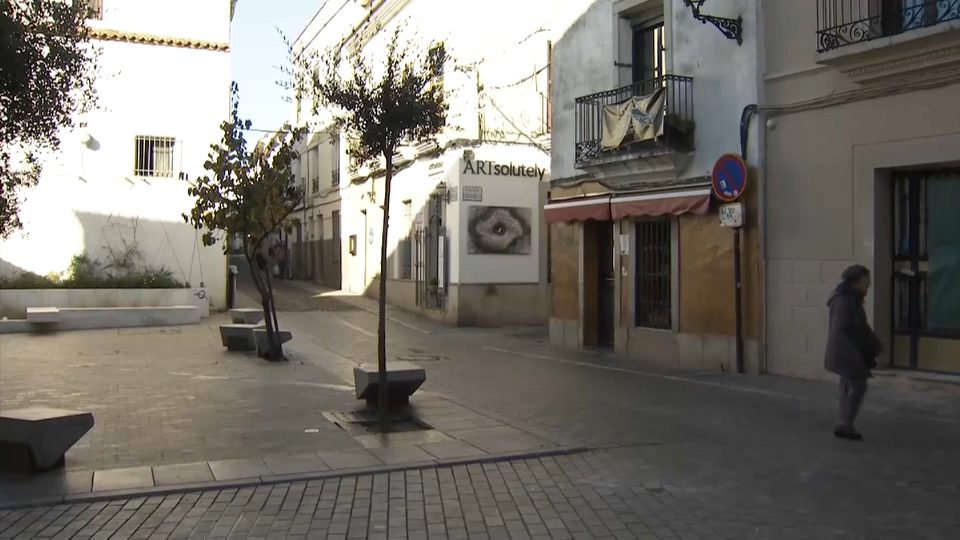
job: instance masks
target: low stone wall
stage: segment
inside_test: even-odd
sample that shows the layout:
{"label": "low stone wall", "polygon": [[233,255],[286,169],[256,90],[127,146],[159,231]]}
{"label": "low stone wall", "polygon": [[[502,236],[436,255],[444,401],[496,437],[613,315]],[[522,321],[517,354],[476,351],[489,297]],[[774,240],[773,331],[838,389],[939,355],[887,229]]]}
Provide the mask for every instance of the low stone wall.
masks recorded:
{"label": "low stone wall", "polygon": [[31,307],[85,308],[117,308],[195,306],[200,310],[201,317],[209,317],[210,305],[206,290],[201,288],[187,289],[0,289],[0,317],[8,317],[12,319],[20,319],[25,317],[26,308]]}

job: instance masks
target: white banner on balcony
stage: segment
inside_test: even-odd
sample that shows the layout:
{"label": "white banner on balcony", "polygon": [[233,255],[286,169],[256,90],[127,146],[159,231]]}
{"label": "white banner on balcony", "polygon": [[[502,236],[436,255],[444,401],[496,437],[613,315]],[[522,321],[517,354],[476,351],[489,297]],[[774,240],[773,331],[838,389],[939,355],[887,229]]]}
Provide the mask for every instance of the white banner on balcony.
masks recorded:
{"label": "white banner on balcony", "polygon": [[621,103],[604,106],[602,113],[602,123],[601,146],[603,150],[611,150],[619,147],[628,142],[637,142],[657,139],[663,135],[664,90],[662,88],[650,94],[631,98]]}

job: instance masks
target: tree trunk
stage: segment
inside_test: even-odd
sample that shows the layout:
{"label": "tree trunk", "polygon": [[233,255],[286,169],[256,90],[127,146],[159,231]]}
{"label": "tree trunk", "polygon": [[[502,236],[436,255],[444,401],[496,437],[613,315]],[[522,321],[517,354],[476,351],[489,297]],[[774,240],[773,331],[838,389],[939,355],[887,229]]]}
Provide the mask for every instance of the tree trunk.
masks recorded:
{"label": "tree trunk", "polygon": [[[255,261],[248,253],[246,257],[251,271],[251,275],[260,297],[267,334],[268,350],[263,352],[266,360],[277,360],[282,359],[282,349],[279,345],[279,337],[276,331],[278,329],[275,324],[276,319],[271,308],[273,304],[272,293],[269,281],[269,268],[266,268],[265,274],[261,274],[264,270],[260,268],[259,261]],[[245,247],[245,254],[250,252]]]}
{"label": "tree trunk", "polygon": [[385,334],[386,320],[386,296],[388,253],[388,233],[392,175],[392,148],[385,152],[386,168],[381,243],[380,275],[378,305],[378,370],[379,392],[378,400],[380,421],[383,430],[387,430],[388,385],[386,367],[386,338]]}
{"label": "tree trunk", "polygon": [[269,270],[266,274],[268,309],[265,313],[265,318],[268,322],[267,328],[268,346],[267,359],[278,361],[284,359],[279,333],[280,329],[277,317],[270,273]]}

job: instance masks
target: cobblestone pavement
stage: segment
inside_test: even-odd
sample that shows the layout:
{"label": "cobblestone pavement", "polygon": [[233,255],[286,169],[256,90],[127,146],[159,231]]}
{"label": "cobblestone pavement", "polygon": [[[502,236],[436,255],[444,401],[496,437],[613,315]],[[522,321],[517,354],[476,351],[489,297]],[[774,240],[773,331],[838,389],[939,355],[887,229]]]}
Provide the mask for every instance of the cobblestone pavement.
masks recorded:
{"label": "cobblestone pavement", "polygon": [[[869,393],[860,426],[867,438],[862,444],[835,440],[830,433],[835,415],[836,385],[782,378],[671,372],[601,354],[559,352],[546,346],[542,332],[534,329],[478,330],[446,329],[395,311],[388,330],[389,355],[394,359],[414,355],[429,371],[424,389],[561,444],[584,443],[600,449],[580,455],[417,471],[178,496],[0,512],[0,537],[157,538],[481,538],[882,539],[956,539],[960,534],[960,393],[943,387],[915,388],[877,378]],[[280,313],[281,324],[325,350],[324,369],[341,377],[352,364],[373,360],[376,321],[367,298],[341,298],[359,309],[333,312],[292,311]],[[278,286],[281,309],[284,295],[297,296],[294,283]]]}
{"label": "cobblestone pavement", "polygon": [[[872,531],[863,538],[938,538],[947,531],[960,538],[960,520],[953,509],[960,508],[960,393],[960,388],[876,377],[869,392],[860,423],[867,440],[859,445],[833,439],[831,432],[836,416],[836,384],[775,377],[755,377],[718,373],[683,373],[660,370],[639,362],[590,353],[575,354],[551,349],[538,329],[475,330],[443,329],[419,331],[391,322],[388,335],[389,356],[396,359],[420,350],[436,360],[421,363],[429,369],[426,390],[450,397],[508,423],[566,445],[586,445],[624,448],[614,454],[628,463],[643,463],[647,474],[657,474],[665,489],[723,499],[752,514],[741,521],[768,531],[767,538],[790,538],[791,530],[821,538],[832,537],[825,532],[809,533],[823,515],[830,514],[841,537],[856,537],[862,529]],[[340,356],[363,362],[370,361],[377,320],[369,313],[350,312],[326,322],[323,314],[297,314],[315,330],[315,339]],[[805,511],[807,523],[782,519],[794,509]],[[376,304],[362,297],[344,299],[372,310]],[[301,324],[296,316],[286,318],[291,325]]]}
{"label": "cobblestone pavement", "polygon": [[909,514],[895,515],[854,500],[838,505],[834,498],[822,499],[823,487],[770,483],[766,492],[734,491],[739,484],[755,481],[727,468],[708,474],[723,483],[703,484],[704,466],[691,459],[682,470],[664,470],[657,455],[677,452],[673,447],[600,451],[561,457],[411,471],[261,487],[0,512],[0,538],[188,538],[485,539],[697,539],[859,539],[956,538],[955,501],[932,495],[924,498],[930,519],[922,530],[915,527]]}
{"label": "cobblestone pavement", "polygon": [[0,409],[10,409],[37,405],[94,412],[97,426],[72,449],[68,457],[70,470],[83,470],[182,463],[351,449],[357,446],[343,431],[323,419],[321,411],[340,410],[355,403],[353,391],[342,379],[310,363],[297,360],[285,363],[268,363],[251,356],[225,353],[216,328],[225,317],[214,316],[200,325],[165,328],[86,331],[37,336],[15,334],[0,336]]}

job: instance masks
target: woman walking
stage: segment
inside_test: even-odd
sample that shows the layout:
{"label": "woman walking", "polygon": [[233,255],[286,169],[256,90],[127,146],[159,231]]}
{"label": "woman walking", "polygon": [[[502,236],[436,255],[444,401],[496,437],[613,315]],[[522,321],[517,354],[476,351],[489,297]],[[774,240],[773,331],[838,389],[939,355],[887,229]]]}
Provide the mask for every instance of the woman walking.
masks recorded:
{"label": "woman walking", "polygon": [[863,303],[871,284],[869,270],[860,264],[848,268],[842,273],[841,282],[832,293],[827,303],[829,310],[829,331],[824,363],[827,370],[840,376],[840,421],[834,432],[835,437],[853,440],[862,440],[862,435],[856,431],[854,424],[867,389],[867,379],[872,377],[871,369],[877,367],[876,358],[882,351],[882,344],[868,324]]}

